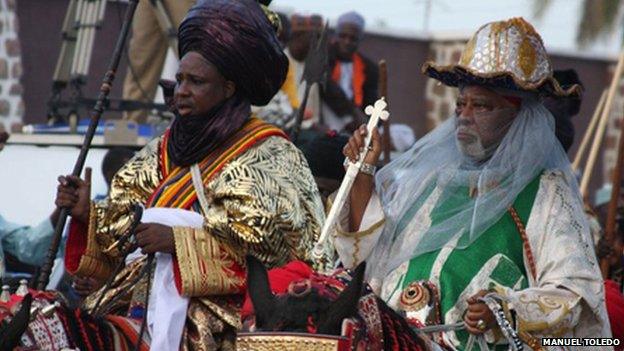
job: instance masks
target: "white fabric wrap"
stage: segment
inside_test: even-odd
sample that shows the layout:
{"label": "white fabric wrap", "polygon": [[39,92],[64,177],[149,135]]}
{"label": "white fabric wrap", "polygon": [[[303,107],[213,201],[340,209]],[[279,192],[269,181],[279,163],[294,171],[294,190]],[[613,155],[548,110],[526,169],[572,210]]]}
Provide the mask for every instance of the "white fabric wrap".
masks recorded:
{"label": "white fabric wrap", "polygon": [[[354,247],[356,240],[354,235],[360,235],[360,232],[352,233],[352,236],[345,236],[338,232],[333,235],[333,241],[334,247],[338,254],[341,262],[347,268],[353,268],[369,256],[378,240],[384,225],[382,225],[363,236],[358,242],[358,250],[357,255],[354,251]],[[360,227],[365,229],[371,227],[383,220],[383,214],[380,200],[374,191],[367,205]],[[348,200],[339,215],[337,225],[340,231],[344,233],[349,233],[349,220],[348,216],[350,208]]]}
{"label": "white fabric wrap", "polygon": [[[189,298],[180,295],[175,285],[172,255],[165,253],[157,252],[155,255],[156,267],[150,292],[148,314],[148,328],[151,338],[150,350],[178,350],[180,343],[185,322]],[[172,208],[150,208],[143,211],[142,223],[157,223],[173,227],[178,226],[197,228],[203,227],[203,217],[195,212]]]}
{"label": "white fabric wrap", "polygon": [[[576,201],[569,201],[573,198],[572,189],[560,171],[547,171],[541,176],[539,188],[526,227],[527,238],[535,261],[536,277],[529,276],[529,288],[517,291],[507,288],[503,289],[505,300],[521,319],[536,326],[540,325],[549,327],[541,330],[530,331],[533,335],[547,336],[559,330],[568,330],[562,337],[611,337],[611,331],[605,305],[603,282],[590,239],[583,209]],[[372,288],[395,309],[397,297],[386,294],[407,274],[407,261],[378,281],[368,281]],[[378,203],[380,198],[373,193],[365,212],[360,231],[365,231],[371,225],[385,218]],[[334,244],[341,260],[347,267],[352,266],[353,246],[348,238],[335,233]],[[423,224],[410,229],[415,232],[426,231],[428,227],[426,220],[433,204],[428,202],[414,215],[420,219],[414,222]],[[369,254],[384,229],[383,224],[369,235],[371,242],[367,242],[364,250],[360,246],[360,252]],[[341,215],[340,225],[344,231],[348,230],[348,208]],[[435,190],[427,201],[435,203],[438,199]],[[525,251],[524,261],[526,272],[531,271]],[[540,309],[539,305],[546,305],[552,308]],[[368,256],[362,255],[360,259],[365,260]]]}

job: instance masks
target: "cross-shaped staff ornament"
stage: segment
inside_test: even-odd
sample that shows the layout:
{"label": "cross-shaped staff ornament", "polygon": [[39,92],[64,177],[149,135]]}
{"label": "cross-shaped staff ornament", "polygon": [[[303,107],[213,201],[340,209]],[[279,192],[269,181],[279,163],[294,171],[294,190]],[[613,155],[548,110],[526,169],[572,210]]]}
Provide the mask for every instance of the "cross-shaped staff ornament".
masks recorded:
{"label": "cross-shaped staff ornament", "polygon": [[380,120],[386,121],[389,117],[389,113],[386,109],[387,105],[383,96],[372,105],[367,106],[364,112],[370,116],[367,126],[367,134],[364,141],[364,146],[359,156],[358,161],[354,163],[350,162],[345,175],[323,227],[321,234],[314,248],[313,253],[314,258],[318,260],[322,260],[327,248],[326,242],[329,235],[330,230],[333,230],[339,214],[345,203],[354,181],[362,166],[363,161],[366,155],[369,151],[368,148],[371,142],[372,133],[379,123]]}

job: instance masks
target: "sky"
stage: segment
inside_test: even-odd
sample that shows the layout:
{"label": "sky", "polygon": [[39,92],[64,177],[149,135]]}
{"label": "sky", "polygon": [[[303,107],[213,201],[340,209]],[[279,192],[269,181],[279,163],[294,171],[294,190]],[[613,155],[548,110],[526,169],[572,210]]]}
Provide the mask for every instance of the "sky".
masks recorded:
{"label": "sky", "polygon": [[552,0],[552,4],[541,19],[535,19],[533,15],[535,0],[349,0],[273,0],[271,8],[304,14],[318,13],[330,20],[330,24],[334,22],[340,14],[352,10],[360,12],[366,20],[368,28],[374,31],[384,31],[398,34],[402,36],[420,36],[428,34],[456,37],[468,37],[486,22],[521,16],[530,21],[542,36],[548,51],[563,52],[602,57],[616,57],[621,49],[622,28],[607,38],[600,40],[589,47],[580,49],[575,42],[582,0]]}

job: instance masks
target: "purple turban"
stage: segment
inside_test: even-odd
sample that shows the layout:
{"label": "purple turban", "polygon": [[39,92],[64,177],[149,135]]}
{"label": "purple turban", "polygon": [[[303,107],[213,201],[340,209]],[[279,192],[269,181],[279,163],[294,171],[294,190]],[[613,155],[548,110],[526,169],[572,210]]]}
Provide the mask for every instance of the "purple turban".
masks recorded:
{"label": "purple turban", "polygon": [[178,49],[180,58],[192,50],[200,54],[215,66],[225,78],[235,83],[237,91],[254,105],[266,105],[280,88],[285,80],[288,68],[288,60],[283,52],[274,29],[259,4],[253,0],[201,0],[192,7],[181,24],[178,33],[179,45]]}
{"label": "purple turban", "polygon": [[190,51],[197,52],[216,67],[223,76],[237,85],[235,94],[214,107],[205,115],[181,117],[177,114],[170,128],[170,137],[167,148],[173,162],[179,166],[188,166],[201,160],[231,135],[242,127],[250,115],[250,105],[266,105],[280,88],[286,76],[288,68],[288,60],[282,51],[273,26],[258,3],[252,0],[200,0],[189,12],[179,27],[178,35],[179,45],[178,49],[180,58]]}

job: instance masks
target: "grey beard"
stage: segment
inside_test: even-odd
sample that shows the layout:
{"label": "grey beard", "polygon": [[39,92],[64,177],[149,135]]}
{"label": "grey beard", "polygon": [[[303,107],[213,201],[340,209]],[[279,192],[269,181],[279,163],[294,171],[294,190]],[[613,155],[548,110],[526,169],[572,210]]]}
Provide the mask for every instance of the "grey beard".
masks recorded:
{"label": "grey beard", "polygon": [[465,156],[476,162],[481,162],[488,158],[489,158],[488,152],[481,142],[480,138],[477,137],[475,141],[468,144],[460,142],[457,138],[456,140],[457,146],[464,156]]}

